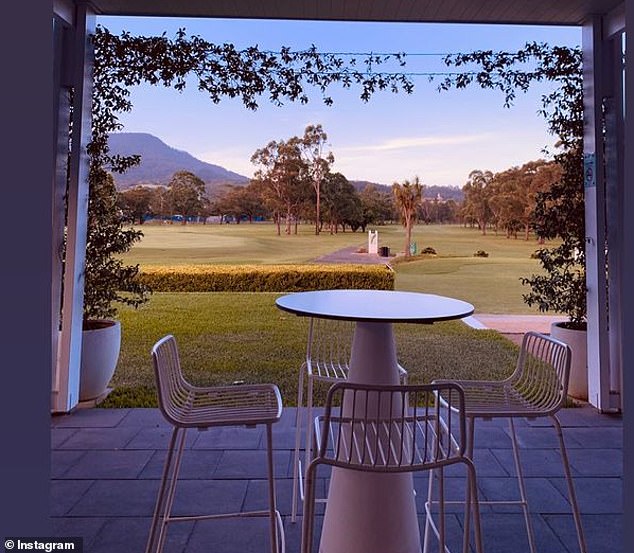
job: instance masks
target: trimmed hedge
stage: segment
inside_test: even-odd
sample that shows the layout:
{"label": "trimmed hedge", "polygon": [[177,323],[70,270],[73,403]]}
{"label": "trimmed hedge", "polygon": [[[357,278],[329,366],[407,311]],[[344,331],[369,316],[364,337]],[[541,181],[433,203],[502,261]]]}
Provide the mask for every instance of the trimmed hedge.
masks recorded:
{"label": "trimmed hedge", "polygon": [[139,280],[156,292],[287,292],[326,289],[386,289],[390,290],[394,288],[394,272],[386,266],[343,265],[238,265],[197,265],[144,267],[139,275]]}

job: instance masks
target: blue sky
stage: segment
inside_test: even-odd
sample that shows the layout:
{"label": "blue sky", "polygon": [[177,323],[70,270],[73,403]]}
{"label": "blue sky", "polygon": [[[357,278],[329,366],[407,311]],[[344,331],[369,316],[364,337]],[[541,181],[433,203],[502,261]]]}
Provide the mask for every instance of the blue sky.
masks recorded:
{"label": "blue sky", "polygon": [[[359,99],[359,90],[332,89],[333,107],[324,106],[318,94],[311,95],[309,104],[290,103],[282,107],[273,106],[264,99],[255,113],[245,109],[239,100],[227,99],[216,105],[192,85],[182,93],[161,87],[141,86],[132,91],[133,111],[121,117],[127,132],[149,132],[175,148],[187,151],[200,159],[251,177],[255,167],[249,162],[253,152],[270,141],[302,135],[306,125],[322,123],[335,159],[334,169],[352,180],[366,180],[388,184],[419,176],[423,184],[463,186],[472,169],[499,171],[543,156],[542,149],[555,143],[538,111],[541,94],[547,89],[536,87],[519,98],[511,109],[503,108],[503,97],[498,92],[475,89],[438,93],[436,84],[418,77],[412,95],[377,92],[367,104]],[[403,52],[414,54],[470,52],[477,49],[514,50],[533,40],[576,47],[581,41],[581,28],[510,26],[321,22],[102,17],[97,20],[112,32],[128,31],[134,34],[149,36],[165,32],[172,37],[179,28],[185,28],[188,35],[197,34],[212,42],[231,42],[239,48],[256,45],[263,49],[278,50],[282,45],[301,50],[315,44],[320,51],[339,52]],[[437,56],[409,56],[406,70],[416,72],[446,70]]]}

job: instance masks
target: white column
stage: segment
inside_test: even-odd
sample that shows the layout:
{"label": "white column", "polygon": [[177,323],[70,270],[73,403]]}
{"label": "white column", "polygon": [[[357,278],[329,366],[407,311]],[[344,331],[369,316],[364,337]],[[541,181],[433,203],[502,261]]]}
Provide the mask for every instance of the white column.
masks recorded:
{"label": "white column", "polygon": [[[634,339],[634,311],[631,307],[634,303],[634,254],[634,186],[634,156],[632,152],[634,145],[634,122],[632,118],[634,111],[634,60],[632,44],[634,28],[634,0],[626,0],[626,25],[630,30],[626,47],[630,55],[626,56],[625,97],[625,152],[624,160],[625,168],[625,183],[629,184],[623,188],[623,211],[625,215],[623,225],[623,251],[628,253],[624,256],[621,268],[621,302],[625,307],[622,311],[622,333],[625,338],[621,343],[621,354],[623,366],[623,434],[624,438],[623,465],[625,469],[623,492],[623,521],[634,520],[634,477],[633,473],[634,459]],[[631,524],[624,524],[624,551],[634,551],[634,531]]]}
{"label": "white column", "polygon": [[605,265],[605,181],[603,169],[604,158],[601,132],[603,87],[605,82],[605,69],[603,65],[602,21],[601,17],[593,17],[584,24],[582,33],[584,84],[584,154],[586,233],[586,259],[588,339],[588,398],[591,404],[601,410],[609,408],[609,349],[607,315],[607,293]]}
{"label": "white column", "polygon": [[[85,148],[90,140],[91,125],[93,52],[90,35],[94,33],[95,21],[95,14],[91,7],[85,4],[76,6],[74,37],[72,43],[73,59],[65,59],[63,64],[73,63],[72,81],[74,86],[73,109],[73,138],[70,158],[66,257],[62,317],[62,330],[57,359],[58,363],[53,387],[52,410],[56,412],[67,412],[78,404],[82,331],[84,268],[86,240],[88,196],[88,159]],[[63,134],[64,130],[60,127],[58,132]]]}

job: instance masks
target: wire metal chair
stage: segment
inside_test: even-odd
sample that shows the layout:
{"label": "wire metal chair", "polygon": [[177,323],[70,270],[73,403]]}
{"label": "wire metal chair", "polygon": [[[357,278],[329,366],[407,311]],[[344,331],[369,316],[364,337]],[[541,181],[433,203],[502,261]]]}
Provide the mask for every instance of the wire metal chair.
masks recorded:
{"label": "wire metal chair", "polygon": [[[272,437],[272,425],[280,420],[282,409],[282,400],[277,386],[270,384],[199,387],[191,385],[182,374],[176,340],[173,336],[167,335],[157,342],[152,349],[158,397],[159,408],[164,417],[173,427],[145,553],[158,553],[163,550],[168,523],[186,521],[238,517],[266,516],[270,518],[270,540],[272,553],[284,552],[285,548],[282,520],[276,508],[275,486],[273,470]],[[172,516],[171,514],[187,430],[193,428],[204,430],[211,427],[244,426],[266,425],[269,492],[269,510],[258,511],[188,516]]]}
{"label": "wire metal chair", "polygon": [[[571,352],[567,345],[551,337],[535,332],[527,332],[523,339],[515,370],[509,378],[500,381],[452,380],[464,389],[465,397],[465,413],[468,430],[468,455],[473,458],[475,419],[508,418],[520,498],[516,501],[489,501],[481,500],[479,504],[512,504],[521,506],[524,516],[530,552],[535,553],[536,549],[515,429],[514,418],[524,418],[549,417],[557,432],[563,467],[566,479],[570,503],[575,523],[580,551],[586,553],[586,544],[561,426],[556,414],[563,405],[567,397]],[[440,402],[446,405],[446,398],[440,393]],[[438,380],[433,383],[443,383],[447,380]]]}
{"label": "wire metal chair", "polygon": [[[320,382],[331,385],[348,379],[350,357],[355,325],[353,321],[346,321],[315,318],[310,318],[309,323],[306,357],[300,368],[299,373],[293,475],[293,484],[291,521],[296,522],[298,503],[304,499],[304,472],[312,458],[312,424],[313,396],[315,384]],[[302,430],[302,413],[304,405],[304,390],[306,386],[306,408],[305,461],[303,465],[300,457]],[[407,371],[399,364],[400,384],[407,384]],[[324,502],[325,498],[318,501]]]}
{"label": "wire metal chair", "polygon": [[[465,500],[465,509],[473,513],[475,546],[477,553],[482,552],[475,467],[466,454],[466,433],[464,416],[446,417],[447,410],[454,409],[459,413],[463,412],[464,399],[462,390],[456,384],[382,386],[356,384],[341,381],[329,389],[324,416],[315,418],[315,437],[318,444],[316,455],[307,468],[302,535],[302,553],[311,553],[315,508],[315,485],[317,468],[321,465],[374,473],[398,473],[437,470],[442,484],[444,467],[460,463],[466,466],[468,491]],[[446,551],[444,488],[440,485],[440,523],[434,527],[442,551]],[[468,552],[470,544],[469,529],[463,534],[463,552]],[[435,401],[435,393],[441,393],[446,400],[445,408]],[[426,527],[425,543],[429,537]]]}

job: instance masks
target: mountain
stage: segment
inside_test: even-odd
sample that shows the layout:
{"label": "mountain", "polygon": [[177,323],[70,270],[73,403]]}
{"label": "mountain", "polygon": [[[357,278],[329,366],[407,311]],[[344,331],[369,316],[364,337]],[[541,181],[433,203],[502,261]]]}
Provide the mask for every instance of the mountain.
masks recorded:
{"label": "mountain", "polygon": [[220,166],[204,162],[183,151],[178,150],[169,146],[153,135],[146,133],[112,133],[109,138],[109,146],[112,154],[127,155],[139,154],[141,158],[140,165],[131,168],[122,175],[113,174],[118,189],[125,189],[138,184],[167,184],[175,172],[183,170],[192,172],[200,178],[210,187],[219,184],[245,184],[250,181],[247,177],[228,170]]}

